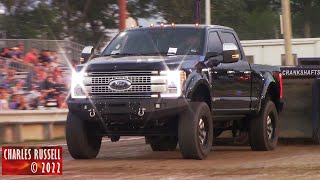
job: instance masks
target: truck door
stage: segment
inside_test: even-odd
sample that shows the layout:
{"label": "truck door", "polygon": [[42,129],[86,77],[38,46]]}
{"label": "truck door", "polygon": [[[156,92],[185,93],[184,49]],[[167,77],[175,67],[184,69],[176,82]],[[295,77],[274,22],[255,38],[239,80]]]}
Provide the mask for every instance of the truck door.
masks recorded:
{"label": "truck door", "polygon": [[[226,110],[229,106],[228,107],[229,102],[225,99],[230,96],[228,95],[230,94],[227,90],[232,89],[233,83],[233,77],[230,78],[227,73],[228,71],[228,67],[221,63],[218,66],[210,67],[211,81],[211,90],[213,94],[212,101],[212,109],[217,113],[216,115],[221,113],[222,110]],[[223,44],[218,32],[216,31],[210,31],[208,37],[207,53],[208,52],[222,52],[223,50]],[[218,60],[222,61],[223,57],[221,54],[220,56],[214,57]]]}
{"label": "truck door", "polygon": [[223,108],[231,109],[235,112],[239,112],[240,113],[244,111],[250,111],[251,97],[251,69],[249,64],[246,60],[243,50],[236,35],[231,31],[225,30],[227,31],[221,31],[220,34],[222,38],[223,43],[231,43],[235,44],[238,48],[241,56],[239,61],[234,63],[222,63],[222,68],[227,69],[227,75],[229,79],[230,84],[228,86],[226,90],[225,97],[222,98],[223,101],[226,101],[226,107]]}

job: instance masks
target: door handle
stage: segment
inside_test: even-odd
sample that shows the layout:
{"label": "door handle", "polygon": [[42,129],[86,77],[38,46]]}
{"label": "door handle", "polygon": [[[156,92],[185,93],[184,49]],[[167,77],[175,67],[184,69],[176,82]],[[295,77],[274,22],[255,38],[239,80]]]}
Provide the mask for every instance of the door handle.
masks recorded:
{"label": "door handle", "polygon": [[251,76],[251,71],[244,71],[244,75],[247,76]]}
{"label": "door handle", "polygon": [[227,72],[228,76],[233,77],[235,73],[235,71],[230,70],[228,71]]}

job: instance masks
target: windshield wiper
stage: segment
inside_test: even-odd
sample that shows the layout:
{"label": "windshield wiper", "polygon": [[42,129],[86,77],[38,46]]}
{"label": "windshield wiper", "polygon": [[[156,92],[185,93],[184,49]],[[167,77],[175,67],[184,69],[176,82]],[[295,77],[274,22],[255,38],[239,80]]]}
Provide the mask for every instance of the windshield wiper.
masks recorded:
{"label": "windshield wiper", "polygon": [[141,53],[137,54],[127,53],[123,53],[107,54],[103,56],[106,56],[118,57],[129,56],[171,56],[176,54],[172,54],[165,52],[153,52],[151,53]]}
{"label": "windshield wiper", "polygon": [[114,54],[109,55],[112,56],[118,56],[116,57],[121,56],[119,57],[126,56],[139,56],[140,54],[124,53],[116,53]]}
{"label": "windshield wiper", "polygon": [[169,56],[174,54],[169,54],[166,52],[154,52],[152,53],[144,53],[140,55],[147,56],[160,56],[158,55],[165,56]]}

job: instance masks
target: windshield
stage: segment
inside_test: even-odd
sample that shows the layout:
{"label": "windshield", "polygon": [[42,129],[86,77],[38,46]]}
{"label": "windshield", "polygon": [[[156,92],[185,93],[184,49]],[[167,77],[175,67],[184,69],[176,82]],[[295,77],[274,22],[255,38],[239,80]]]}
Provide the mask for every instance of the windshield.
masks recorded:
{"label": "windshield", "polygon": [[109,45],[104,51],[102,55],[106,56],[115,55],[124,55],[122,56],[131,55],[201,55],[203,51],[205,31],[204,29],[190,28],[152,28],[146,29],[131,30],[120,33]]}

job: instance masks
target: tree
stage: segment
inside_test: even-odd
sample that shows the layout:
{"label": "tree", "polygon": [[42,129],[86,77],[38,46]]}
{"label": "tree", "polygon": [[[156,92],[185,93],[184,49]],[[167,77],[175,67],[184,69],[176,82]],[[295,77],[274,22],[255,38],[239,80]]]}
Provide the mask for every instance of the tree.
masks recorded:
{"label": "tree", "polygon": [[47,1],[43,1],[35,3],[35,1],[27,0],[4,0],[0,1],[5,7],[7,11],[2,20],[4,22],[2,28],[6,30],[8,38],[41,38],[60,39],[61,37],[60,35],[63,29],[62,25],[58,18],[56,18],[56,11],[50,7]]}
{"label": "tree", "polygon": [[[118,28],[118,11],[117,0],[53,0],[43,0],[39,1],[31,0],[0,0],[0,2],[7,8],[7,13],[4,18],[5,25],[4,29],[6,29],[9,38],[40,38],[61,39],[66,38],[84,44],[88,44],[97,45],[98,47],[103,46],[104,42],[109,38],[106,33],[106,29],[111,29]],[[128,0],[128,11],[134,18],[145,17],[151,17],[154,12],[154,8],[148,4],[150,0]]]}
{"label": "tree", "polygon": [[153,4],[158,10],[159,14],[169,23],[174,22],[178,24],[187,24],[194,23],[194,11],[195,7],[194,0],[176,0],[164,1],[160,1],[154,0]]}
{"label": "tree", "polygon": [[[238,33],[241,39],[261,39],[274,38],[278,37],[276,30],[279,29],[279,19],[277,16],[277,12],[273,10],[269,5],[269,1],[265,0],[213,0],[212,3],[212,24],[217,24],[222,25],[229,26],[235,29]],[[193,23],[194,17],[194,0],[173,0],[169,1],[154,1],[153,4],[158,10],[161,16],[169,22],[174,22],[178,23],[187,24]],[[201,22],[204,22],[204,1],[202,0],[201,3]]]}
{"label": "tree", "polygon": [[[318,0],[291,0],[291,8],[293,32],[293,36],[296,37],[303,37],[307,38],[311,37],[315,37],[320,35],[319,31],[320,31],[319,23],[318,23],[320,15],[320,1]],[[274,9],[280,12],[281,10],[281,0],[270,0],[270,4],[273,8]]]}

